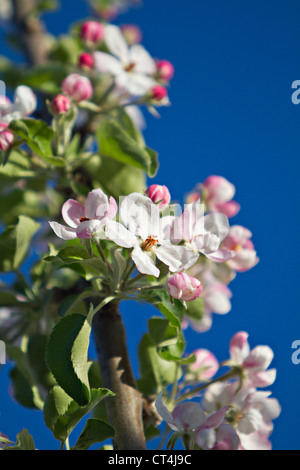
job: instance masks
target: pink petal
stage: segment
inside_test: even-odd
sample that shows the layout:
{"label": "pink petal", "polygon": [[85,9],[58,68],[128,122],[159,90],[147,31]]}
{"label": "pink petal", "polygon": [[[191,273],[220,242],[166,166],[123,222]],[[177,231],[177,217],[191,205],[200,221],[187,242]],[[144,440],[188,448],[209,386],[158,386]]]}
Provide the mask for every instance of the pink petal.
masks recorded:
{"label": "pink petal", "polygon": [[80,203],[75,200],[71,199],[69,199],[69,200],[65,202],[62,208],[62,215],[64,220],[70,227],[75,228],[80,224],[80,218],[85,216],[85,211],[84,207]]}

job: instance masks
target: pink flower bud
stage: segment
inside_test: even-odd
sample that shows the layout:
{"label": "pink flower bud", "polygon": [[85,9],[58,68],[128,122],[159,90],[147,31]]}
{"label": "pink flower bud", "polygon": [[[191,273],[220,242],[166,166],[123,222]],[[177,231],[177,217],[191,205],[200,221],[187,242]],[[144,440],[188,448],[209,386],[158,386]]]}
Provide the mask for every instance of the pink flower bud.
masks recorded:
{"label": "pink flower bud", "polygon": [[80,68],[92,69],[94,66],[94,59],[92,55],[88,53],[81,53],[78,60],[78,64]]}
{"label": "pink flower bud", "polygon": [[62,84],[62,89],[64,93],[72,98],[77,102],[79,102],[84,100],[88,100],[92,97],[93,93],[93,89],[92,85],[90,81],[87,77],[82,76],[78,74],[72,74],[65,78]]}
{"label": "pink flower bud", "polygon": [[124,37],[129,45],[138,44],[142,42],[142,33],[139,27],[135,25],[127,24],[129,25],[123,25],[121,28]]}
{"label": "pink flower bud", "polygon": [[168,283],[168,288],[170,295],[174,298],[179,299],[185,301],[192,301],[198,298],[201,294],[202,290],[202,286],[201,282],[197,279],[190,276],[185,273],[176,273],[169,278]]}
{"label": "pink flower bud", "polygon": [[163,185],[163,186],[155,184],[150,186],[149,186],[146,191],[146,195],[155,203],[159,203],[159,208],[161,209],[168,205],[171,201],[171,197],[169,191],[167,187]]}
{"label": "pink flower bud", "polygon": [[8,124],[6,123],[0,123],[0,151],[4,151],[7,150],[12,143],[14,139],[14,137],[13,133],[8,130],[7,131]]}
{"label": "pink flower bud", "polygon": [[51,104],[51,108],[54,114],[57,115],[66,113],[71,107],[72,105],[70,98],[61,94],[59,94],[52,100]]}
{"label": "pink flower bud", "polygon": [[157,69],[160,80],[161,79],[165,81],[169,81],[173,78],[175,71],[174,67],[172,63],[166,60],[161,60],[157,62]]}
{"label": "pink flower bud", "polygon": [[221,176],[212,175],[205,180],[203,184],[203,196],[205,200],[208,210],[214,212],[219,212],[224,214],[228,217],[233,217],[238,213],[240,209],[240,205],[236,202],[232,200],[235,194],[235,189],[234,185]]}
{"label": "pink flower bud", "polygon": [[167,98],[168,94],[167,89],[164,87],[160,85],[156,85],[151,91],[151,98],[156,101],[161,101],[166,98]]}
{"label": "pink flower bud", "polygon": [[104,27],[100,22],[94,21],[86,21],[81,27],[80,36],[84,41],[95,44],[103,40],[104,36]]}

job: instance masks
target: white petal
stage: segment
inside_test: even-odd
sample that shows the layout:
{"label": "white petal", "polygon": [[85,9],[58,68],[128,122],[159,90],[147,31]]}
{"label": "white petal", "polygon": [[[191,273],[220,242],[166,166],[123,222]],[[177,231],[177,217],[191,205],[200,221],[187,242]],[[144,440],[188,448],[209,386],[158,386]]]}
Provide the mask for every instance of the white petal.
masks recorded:
{"label": "white petal", "polygon": [[121,62],[116,58],[109,54],[103,52],[97,51],[94,54],[95,68],[97,71],[103,74],[107,74],[115,76],[117,76],[122,73],[123,73],[123,70]]}
{"label": "white petal", "polygon": [[108,198],[104,192],[100,188],[90,191],[86,199],[85,206],[85,217],[93,219],[99,219],[103,218],[108,209],[109,205],[108,202]]}
{"label": "white petal", "polygon": [[131,95],[135,97],[141,97],[146,95],[157,83],[151,78],[145,75],[139,73],[133,72],[127,72],[123,71],[125,72],[117,76],[116,82],[118,86],[124,89]]}
{"label": "white petal", "polygon": [[129,63],[129,50],[128,45],[119,27],[112,25],[107,25],[105,28],[105,41],[111,53],[118,57],[121,61],[125,63]]}
{"label": "white petal", "polygon": [[120,207],[120,215],[122,220],[129,231],[145,240],[150,236],[157,237],[159,236],[160,224],[159,226],[160,216],[158,207],[153,203],[151,199],[138,193],[133,193],[124,198]]}
{"label": "white petal", "polygon": [[173,419],[171,414],[167,408],[164,404],[162,398],[162,392],[160,392],[156,399],[155,404],[156,409],[158,413],[162,418],[165,421],[169,424],[171,424],[173,423]]}
{"label": "white petal", "polygon": [[221,241],[228,235],[229,231],[229,223],[228,218],[226,215],[218,213],[214,213],[212,214],[208,214],[201,218],[197,223],[195,227],[195,235],[209,233],[217,236]]}
{"label": "white petal", "polygon": [[135,247],[132,253],[132,258],[137,268],[142,274],[151,275],[157,277],[159,277],[160,273],[159,269],[155,266],[154,260],[152,258],[150,253],[142,250],[139,246],[135,246]]}
{"label": "white petal", "polygon": [[20,111],[23,117],[27,116],[34,112],[36,108],[37,104],[36,98],[34,94],[30,88],[26,86],[18,86],[15,91],[14,97],[13,102],[14,100],[14,108],[16,111]]}
{"label": "white petal", "polygon": [[152,75],[156,74],[157,68],[155,62],[151,56],[142,45],[136,44],[131,47],[130,52],[130,62],[135,63],[135,71],[143,74]]}
{"label": "white petal", "polygon": [[74,229],[67,227],[64,226],[56,222],[49,222],[50,225],[53,230],[58,237],[63,239],[66,240],[72,240],[77,238],[77,235]]}
{"label": "white petal", "polygon": [[101,226],[101,222],[98,220],[89,220],[87,221],[81,222],[77,228],[76,231],[78,237],[84,239],[89,239],[93,233],[97,231],[97,229]]}
{"label": "white petal", "polygon": [[181,271],[190,267],[195,264],[198,259],[199,255],[195,252],[186,247],[173,245],[165,240],[162,245],[155,249],[155,252],[157,256],[162,262],[168,266],[171,272],[176,272]]}
{"label": "white petal", "polygon": [[112,220],[107,220],[106,225],[106,234],[107,238],[115,242],[119,246],[126,248],[131,248],[135,246],[138,242],[137,238],[121,224]]}

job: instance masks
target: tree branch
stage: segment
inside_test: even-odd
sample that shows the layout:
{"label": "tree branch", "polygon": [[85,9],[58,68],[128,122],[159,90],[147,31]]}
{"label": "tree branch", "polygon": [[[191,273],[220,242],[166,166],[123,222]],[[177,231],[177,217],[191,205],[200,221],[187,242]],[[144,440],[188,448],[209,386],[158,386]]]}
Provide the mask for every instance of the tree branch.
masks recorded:
{"label": "tree branch", "polygon": [[24,52],[30,65],[39,65],[45,63],[48,57],[48,50],[46,38],[46,30],[44,24],[38,19],[30,15],[36,5],[36,0],[13,0],[14,14],[14,21],[20,33],[20,42],[24,48]]}
{"label": "tree branch", "polygon": [[146,447],[144,433],[142,416],[143,412],[143,402],[141,394],[137,389],[130,362],[127,349],[125,329],[119,312],[117,303],[111,302],[95,315],[93,327],[95,341],[101,373],[103,386],[113,391],[117,395],[106,400],[107,411],[110,423],[114,428],[116,432],[115,445],[118,450],[144,450]]}

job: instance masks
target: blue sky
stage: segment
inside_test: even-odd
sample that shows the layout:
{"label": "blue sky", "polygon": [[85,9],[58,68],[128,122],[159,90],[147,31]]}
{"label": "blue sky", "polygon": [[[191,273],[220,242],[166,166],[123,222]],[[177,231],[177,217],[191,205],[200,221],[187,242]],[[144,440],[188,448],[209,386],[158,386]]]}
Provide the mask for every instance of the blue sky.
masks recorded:
{"label": "blue sky", "polygon": [[[300,367],[291,363],[292,342],[300,338],[300,313],[298,280],[300,259],[299,244],[299,149],[300,107],[291,103],[292,81],[300,79],[299,42],[300,5],[298,0],[227,0],[185,0],[144,0],[144,6],[119,16],[118,23],[136,23],[143,29],[145,47],[156,57],[170,60],[175,65],[176,73],[170,88],[171,108],[161,110],[161,120],[147,115],[146,143],[160,153],[160,169],[153,182],[167,185],[173,198],[182,202],[185,194],[211,174],[222,175],[236,185],[236,199],[242,206],[240,213],[230,223],[244,225],[252,231],[254,243],[261,261],[252,271],[238,275],[230,286],[233,292],[232,311],[226,316],[214,316],[213,329],[201,335],[188,331],[189,351],[199,347],[211,349],[220,361],[227,358],[229,340],[234,333],[240,330],[248,331],[251,346],[266,344],[274,349],[275,357],[272,366],[277,368],[278,376],[271,390],[282,406],[282,415],[276,420],[272,440],[274,449],[300,449],[298,426],[300,418],[299,392],[300,384]],[[32,413],[8,402],[6,397],[8,365],[1,372],[0,411],[0,428],[13,437],[23,426],[34,434],[39,448],[57,448],[49,430],[42,429],[43,423],[39,413]],[[129,303],[122,306],[134,368],[137,344],[146,327],[147,319],[154,310]],[[72,9],[68,9],[69,1],[62,0],[63,11],[46,17],[49,30],[55,34],[66,32],[69,23],[85,16],[87,12],[85,1],[72,1]],[[5,52],[5,47],[0,45],[1,54]]]}

